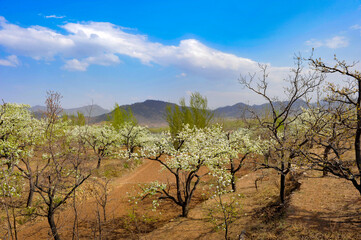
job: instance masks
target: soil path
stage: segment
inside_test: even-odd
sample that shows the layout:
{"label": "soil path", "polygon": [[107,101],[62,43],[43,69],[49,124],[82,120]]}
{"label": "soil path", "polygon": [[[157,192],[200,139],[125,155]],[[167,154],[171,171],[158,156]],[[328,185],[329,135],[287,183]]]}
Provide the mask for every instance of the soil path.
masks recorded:
{"label": "soil path", "polygon": [[[129,202],[128,204],[129,197],[128,193],[133,193],[139,190],[138,184],[149,183],[155,181],[164,182],[171,181],[171,175],[165,171],[161,171],[162,169],[159,163],[149,160],[144,160],[143,164],[130,173],[111,182],[111,191],[109,195],[109,202],[107,205],[107,215],[113,219],[117,219],[128,213],[129,209],[128,210]],[[50,239],[48,223],[44,219],[25,226],[24,225],[19,234],[20,239]],[[79,219],[83,219],[83,221],[95,221],[95,217],[96,205],[94,201],[90,199],[79,203],[78,209]],[[61,212],[61,217],[57,217],[57,225],[60,232],[68,232],[72,227],[74,216],[73,209],[68,209]]]}
{"label": "soil path", "polygon": [[[300,180],[302,184],[300,190],[292,193],[286,215],[284,219],[290,225],[303,225],[306,229],[313,228],[323,232],[344,231],[358,231],[361,226],[361,198],[352,185],[347,181],[331,177],[320,178],[319,175],[309,175]],[[177,239],[223,239],[223,231],[215,231],[214,225],[210,222],[208,217],[209,209],[215,206],[216,202],[211,199],[196,206],[190,210],[189,218],[176,217],[179,209],[173,203],[168,203],[168,210],[173,212],[173,219],[154,231],[140,237],[145,240],[152,239],[162,240]],[[128,193],[133,193],[139,190],[138,184],[149,183],[153,181],[165,182],[172,181],[172,175],[166,171],[161,171],[162,167],[156,161],[145,160],[143,164],[132,172],[111,182],[112,189],[109,195],[109,202],[107,206],[107,213],[109,221],[116,225],[129,211]],[[245,196],[241,199],[242,209],[241,217],[233,223],[230,233],[232,239],[237,237],[251,223],[255,221],[252,217],[254,210],[263,207],[270,197],[270,189],[277,189],[277,185],[271,180],[260,183],[257,191],[255,187],[255,181],[263,173],[257,172],[252,172],[238,179],[237,191]],[[94,223],[96,206],[94,200],[89,199],[79,204],[79,217],[83,226],[84,232],[80,239],[90,239],[89,221]],[[49,229],[46,221],[42,220],[25,226],[20,232],[19,239],[51,239],[48,233]],[[61,217],[57,219],[57,224],[64,239],[68,239],[72,227],[74,216],[73,210],[70,208],[61,212]],[[125,239],[120,235],[115,235],[114,239]]]}
{"label": "soil path", "polygon": [[316,175],[312,175],[301,180],[301,187],[299,191],[294,192],[291,196],[290,205],[287,212],[287,220],[294,224],[300,224],[304,225],[308,228],[312,228],[320,230],[324,232],[332,232],[336,230],[343,231],[348,231],[352,230],[359,231],[361,224],[361,198],[357,191],[349,181],[330,176],[322,178],[319,173]]}
{"label": "soil path", "polygon": [[[174,239],[181,240],[196,239],[209,240],[224,239],[224,232],[221,230],[216,230],[215,225],[209,221],[208,212],[209,214],[209,209],[214,208],[217,203],[213,200],[209,200],[190,210],[188,218],[174,218],[171,222],[156,230],[146,235],[142,236],[141,240],[153,240],[151,239],[164,240]],[[252,219],[252,213],[255,208],[259,207],[258,203],[255,199],[255,197],[259,196],[258,192],[255,187],[255,181],[260,175],[260,173],[252,172],[237,180],[237,192],[242,194],[244,196],[240,201],[242,205],[242,216],[233,224],[237,225],[237,229],[231,229],[229,236],[232,236],[232,239],[235,239]]]}

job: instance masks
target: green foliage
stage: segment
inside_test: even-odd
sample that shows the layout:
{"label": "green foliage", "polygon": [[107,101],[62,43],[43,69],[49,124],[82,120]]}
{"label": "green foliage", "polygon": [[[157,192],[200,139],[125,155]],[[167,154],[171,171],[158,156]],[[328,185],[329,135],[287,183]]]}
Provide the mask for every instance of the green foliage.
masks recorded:
{"label": "green foliage", "polygon": [[39,132],[39,121],[33,118],[29,110],[29,106],[21,104],[4,103],[3,105],[0,105],[0,166],[5,164],[10,168],[19,162],[19,160],[28,157],[32,157],[33,151],[36,143],[37,143],[42,139]]}
{"label": "green foliage", "polygon": [[62,118],[63,121],[66,122],[70,120],[69,117],[69,115],[65,113],[63,113]]}
{"label": "green foliage", "polygon": [[166,127],[154,127],[147,129],[151,132],[149,133],[155,134],[159,134],[166,131],[169,131],[169,127],[168,126]]}
{"label": "green foliage", "polygon": [[173,136],[177,135],[182,129],[184,125],[188,124],[192,128],[196,127],[201,129],[209,126],[212,119],[213,119],[214,115],[208,108],[208,102],[206,97],[203,97],[200,93],[196,92],[191,94],[189,104],[187,107],[184,97],[180,101],[180,106],[167,106],[166,111],[166,119],[169,125],[170,131]]}
{"label": "green foliage", "polygon": [[[277,132],[281,133],[282,132],[284,131],[284,124],[283,119],[282,119],[279,117],[278,116],[275,120],[275,124]],[[276,111],[276,115],[279,116],[280,116],[280,115],[279,111]]]}
{"label": "green foliage", "polygon": [[109,120],[112,126],[117,130],[118,130],[126,123],[132,123],[130,124],[135,125],[137,124],[137,120],[136,119],[133,115],[131,108],[128,108],[128,110],[123,109],[116,103],[110,119]]}
{"label": "green foliage", "polygon": [[84,114],[80,112],[77,112],[77,119],[76,117],[75,121],[76,119],[75,124],[80,126],[84,126],[86,122]]}
{"label": "green foliage", "polygon": [[[228,131],[232,131],[236,130],[240,128],[244,128],[246,127],[246,123],[242,120],[238,119],[233,119],[217,118],[214,122],[222,126],[223,130],[227,132]],[[248,121],[250,121],[249,119]]]}
{"label": "green foliage", "polygon": [[15,196],[20,197],[21,195],[23,184],[23,179],[20,173],[13,172],[12,169],[2,169],[4,170],[0,170],[0,194],[1,198],[10,197]]}
{"label": "green foliage", "polygon": [[65,113],[62,116],[63,121],[65,122],[69,121],[71,122],[70,124],[74,126],[78,125],[79,126],[84,126],[86,123],[86,119],[83,113],[82,113],[78,111],[77,114],[78,115],[69,115]]}

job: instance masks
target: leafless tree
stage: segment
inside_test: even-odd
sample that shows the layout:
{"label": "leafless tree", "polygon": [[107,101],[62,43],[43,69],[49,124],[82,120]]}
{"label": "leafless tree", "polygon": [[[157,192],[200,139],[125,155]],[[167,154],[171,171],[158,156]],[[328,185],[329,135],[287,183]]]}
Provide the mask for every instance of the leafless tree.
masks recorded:
{"label": "leafless tree", "polygon": [[107,221],[106,208],[109,201],[109,188],[110,180],[105,178],[100,178],[102,179],[96,178],[94,178],[92,182],[94,182],[93,183],[90,190],[96,201],[97,205],[99,205],[102,209],[103,217],[103,221],[106,222]]}
{"label": "leafless tree", "polygon": [[48,92],[46,103],[47,104],[45,138],[45,142],[43,151],[46,156],[44,158],[45,161],[37,170],[36,178],[34,182],[35,188],[35,192],[41,197],[43,204],[39,210],[38,215],[46,217],[48,221],[54,239],[59,240],[60,238],[54,218],[56,212],[72,195],[76,189],[84,183],[84,181],[90,177],[90,172],[83,168],[83,163],[87,156],[82,145],[73,144],[67,137],[67,133],[59,125],[59,114],[61,110],[60,100],[61,98],[60,93]]}
{"label": "leafless tree", "polygon": [[[315,168],[327,172],[339,177],[351,181],[354,187],[361,193],[361,72],[356,69],[357,61],[350,64],[343,60],[339,60],[336,56],[334,58],[335,64],[331,65],[326,63],[319,58],[317,59],[312,56],[308,59],[312,68],[320,72],[326,74],[331,74],[336,75],[345,81],[342,86],[331,82],[327,83],[327,95],[325,99],[328,107],[322,106],[322,110],[324,117],[314,117],[314,122],[320,122],[318,130],[312,140],[316,148],[322,149],[322,153],[316,152],[308,152],[305,156],[318,167]],[[355,159],[348,159],[343,155],[350,150],[354,151]]]}
{"label": "leafless tree", "polygon": [[303,100],[306,104],[310,102],[310,94],[316,90],[320,86],[324,79],[323,75],[315,71],[305,71],[303,65],[303,61],[301,57],[295,56],[295,67],[291,69],[291,73],[285,81],[289,84],[284,90],[283,101],[276,97],[271,96],[269,92],[269,74],[266,65],[259,64],[261,71],[260,78],[257,73],[246,75],[241,75],[239,80],[241,85],[258,95],[264,98],[268,104],[269,108],[262,113],[249,109],[253,123],[258,129],[263,131],[264,136],[270,139],[274,143],[268,154],[265,155],[265,161],[260,163],[260,168],[270,168],[276,170],[280,175],[280,201],[284,204],[285,196],[285,183],[287,174],[290,172],[292,162],[296,160],[300,155],[299,149],[306,146],[308,139],[297,135],[298,131],[292,128],[292,123],[297,119],[300,114],[300,109],[296,106]]}

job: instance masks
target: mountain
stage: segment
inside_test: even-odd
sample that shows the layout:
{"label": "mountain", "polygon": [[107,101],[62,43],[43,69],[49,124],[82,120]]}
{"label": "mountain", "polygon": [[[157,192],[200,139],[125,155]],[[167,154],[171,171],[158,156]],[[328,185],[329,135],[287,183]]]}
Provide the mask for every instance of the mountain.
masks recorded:
{"label": "mountain", "polygon": [[[134,116],[138,121],[139,124],[153,127],[168,126],[165,118],[166,114],[166,106],[170,105],[173,107],[177,104],[156,100],[145,100],[147,101],[135,103],[130,105],[123,105],[119,107],[126,110],[130,108]],[[231,106],[227,106],[218,108],[213,111],[216,117],[235,119],[245,116],[250,118],[251,114],[248,110],[254,111],[259,114],[264,112],[271,108],[269,104],[253,105],[248,105],[240,102]],[[92,118],[91,122],[95,123],[108,120],[112,113],[108,113]],[[306,102],[299,100],[293,105],[293,110],[298,110],[302,107],[306,107]],[[287,102],[283,102],[279,101],[274,103],[274,106],[279,109],[287,104]]]}
{"label": "mountain", "polygon": [[[167,126],[166,117],[166,105],[176,106],[176,104],[158,100],[147,100],[145,101],[119,107],[126,110],[130,108],[134,116],[138,121],[139,124],[151,127],[156,127]],[[220,107],[214,110],[213,111],[216,117],[232,119],[237,119],[243,116],[250,117],[251,115],[250,110],[260,114],[270,110],[270,105],[266,103],[258,105],[248,105],[240,102],[230,106]],[[111,116],[111,112],[102,108],[97,105],[92,105],[90,122],[96,123],[108,120]],[[91,105],[79,108],[65,109],[63,111],[68,114],[76,114],[78,111],[83,113],[83,114],[88,117]],[[33,106],[31,109],[38,118],[47,108],[43,106]],[[296,111],[303,107],[307,107],[306,102],[302,100],[298,100],[293,106],[293,110]],[[287,101],[274,102],[275,109],[279,109],[286,105]]]}
{"label": "mountain", "polygon": [[[83,107],[67,109],[63,109],[63,113],[65,113],[69,115],[76,115],[78,111],[79,112],[84,114],[84,116],[96,117],[97,116],[105,114],[111,112],[97,105],[89,105]],[[46,110],[46,108],[45,106],[41,106],[37,105],[30,108],[30,109],[34,114],[37,117],[41,116]]]}
{"label": "mountain", "polygon": [[[176,104],[158,100],[145,100],[147,101],[135,103],[130,105],[123,105],[119,107],[126,110],[130,108],[134,116],[137,120],[139,124],[143,125],[147,125],[152,127],[157,126],[166,126],[167,124],[166,119],[165,121],[166,107],[168,105],[175,106]],[[93,118],[92,122],[97,122],[106,121],[111,115],[111,113],[107,114],[104,114]]]}
{"label": "mountain", "polygon": [[45,112],[46,111],[46,107],[44,106],[37,105],[32,107],[31,106],[30,111],[35,112]]}
{"label": "mountain", "polygon": [[110,111],[103,108],[98,105],[89,105],[87,106],[86,106],[78,108],[64,109],[63,111],[67,114],[72,115],[76,115],[78,111],[79,112],[83,113],[86,117],[87,116],[93,117],[105,114],[110,112]]}
{"label": "mountain", "polygon": [[[227,106],[218,108],[214,110],[214,111],[217,117],[218,116],[225,118],[233,118],[233,119],[242,117],[244,116],[249,117],[252,115],[250,111],[252,111],[258,114],[264,113],[265,111],[269,111],[271,108],[269,103],[262,104],[258,105],[249,105],[242,103],[238,103],[231,106]],[[305,101],[301,100],[297,100],[294,104],[292,108],[292,111],[296,111],[300,110],[301,107],[307,107],[307,105]],[[277,101],[275,102],[274,103],[274,107],[279,110],[283,108],[289,102],[285,101]]]}
{"label": "mountain", "polygon": [[250,106],[246,104],[239,102],[241,103],[237,103],[231,106],[220,107],[214,110],[215,115],[220,117],[229,118],[237,118],[241,117],[243,113],[243,112]]}

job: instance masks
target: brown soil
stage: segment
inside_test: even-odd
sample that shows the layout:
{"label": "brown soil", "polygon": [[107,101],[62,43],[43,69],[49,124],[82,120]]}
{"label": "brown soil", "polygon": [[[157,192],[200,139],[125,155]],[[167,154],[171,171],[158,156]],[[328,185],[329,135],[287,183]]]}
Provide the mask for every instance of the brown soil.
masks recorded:
{"label": "brown soil", "polygon": [[[271,221],[266,221],[263,213],[267,211],[266,206],[270,206],[277,201],[278,187],[278,176],[274,171],[254,172],[243,170],[237,184],[237,192],[243,194],[241,216],[230,226],[230,239],[238,239],[238,235],[244,230],[246,239],[361,239],[358,230],[361,226],[361,197],[349,182],[331,177],[320,178],[318,174],[312,173],[302,177],[300,189],[292,193],[285,209],[285,214]],[[172,182],[172,176],[166,171],[161,171],[160,165],[156,162],[146,160],[143,164],[134,171],[113,181],[107,208],[107,222],[103,224],[102,239],[220,239],[224,238],[223,230],[215,230],[215,225],[211,223],[208,215],[209,209],[214,208],[215,204],[214,200],[205,201],[201,194],[196,195],[188,218],[179,218],[180,208],[170,201],[163,201],[156,212],[151,211],[152,199],[146,199],[137,205],[129,202],[129,197],[139,190],[138,184],[149,183],[153,181]],[[79,239],[95,239],[100,235],[97,229],[96,210],[96,203],[89,197],[85,196],[78,204],[79,214]],[[47,222],[42,219],[20,227],[19,239],[51,239]],[[71,235],[74,218],[73,210],[69,207],[61,211],[61,217],[57,216],[57,223],[62,239],[72,239]],[[258,189],[254,186],[257,179],[262,181],[258,181]]]}
{"label": "brown soil", "polygon": [[[302,186],[300,190],[291,195],[291,203],[287,213],[287,220],[294,225],[302,225],[305,227],[323,232],[329,232],[331,237],[333,232],[349,233],[358,232],[361,226],[361,197],[350,181],[339,179],[331,176],[325,177],[321,177],[321,173],[315,173],[310,176],[303,178],[301,181]],[[359,237],[358,239],[361,239],[361,233]]]}

